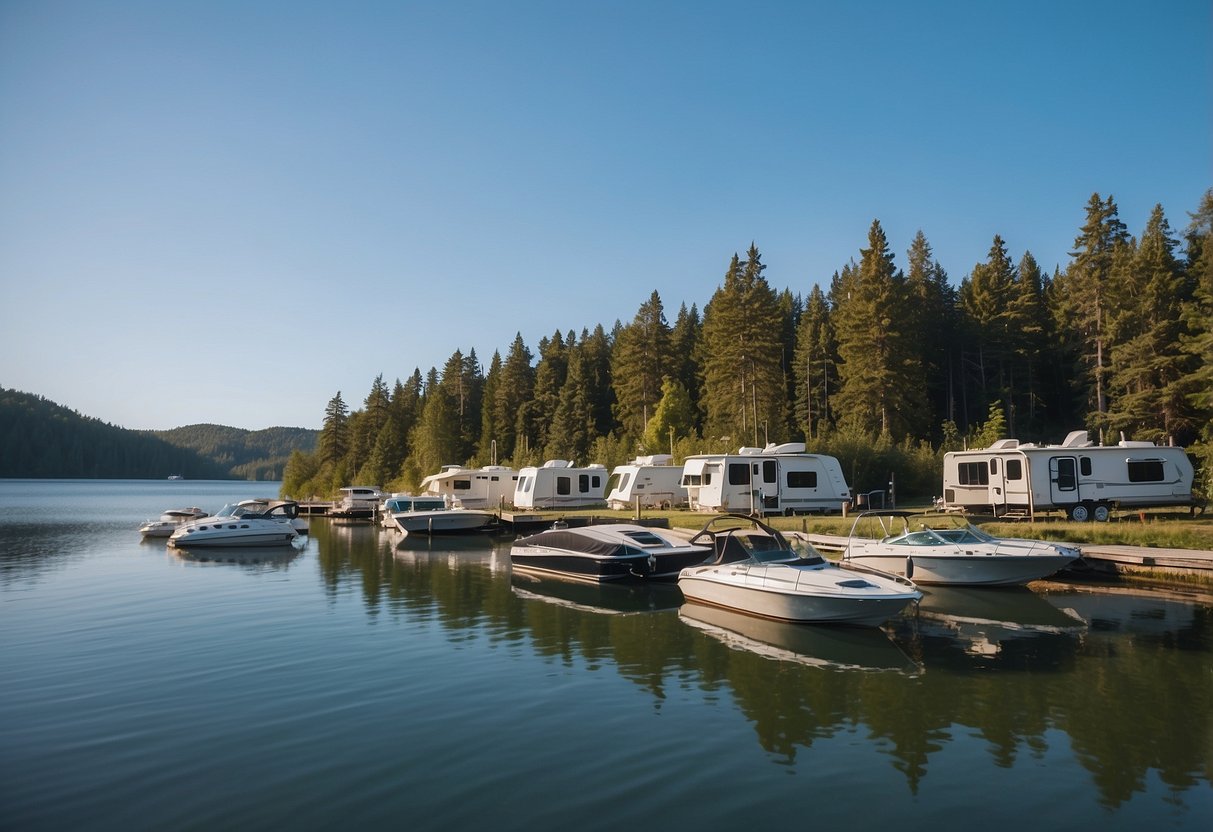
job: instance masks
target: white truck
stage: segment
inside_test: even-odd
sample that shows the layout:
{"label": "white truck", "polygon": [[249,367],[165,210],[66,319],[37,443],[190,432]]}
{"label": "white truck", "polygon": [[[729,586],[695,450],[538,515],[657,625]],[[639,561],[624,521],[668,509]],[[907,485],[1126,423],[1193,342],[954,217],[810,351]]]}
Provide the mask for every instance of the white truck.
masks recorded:
{"label": "white truck", "polygon": [[1074,521],[1106,521],[1114,509],[1193,505],[1193,467],[1183,448],[1138,441],[1124,441],[1108,446],[1098,446],[1089,441],[1086,430],[1072,431],[1060,445],[1038,445],[1005,438],[984,449],[949,452],[944,456],[942,506],[945,510],[988,511],[998,516],[1015,515],[1034,517],[1037,511],[1062,510]]}

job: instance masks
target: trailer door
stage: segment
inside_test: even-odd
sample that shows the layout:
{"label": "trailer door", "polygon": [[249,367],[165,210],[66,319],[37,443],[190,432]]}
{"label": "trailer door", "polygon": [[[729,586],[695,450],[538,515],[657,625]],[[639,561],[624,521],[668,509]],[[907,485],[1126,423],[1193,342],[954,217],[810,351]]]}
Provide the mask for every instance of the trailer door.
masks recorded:
{"label": "trailer door", "polygon": [[768,459],[763,461],[761,475],[760,488],[763,513],[781,513],[779,479],[779,460]]}
{"label": "trailer door", "polygon": [[1052,504],[1059,506],[1077,504],[1079,497],[1078,491],[1077,460],[1074,456],[1049,458],[1050,490]]}

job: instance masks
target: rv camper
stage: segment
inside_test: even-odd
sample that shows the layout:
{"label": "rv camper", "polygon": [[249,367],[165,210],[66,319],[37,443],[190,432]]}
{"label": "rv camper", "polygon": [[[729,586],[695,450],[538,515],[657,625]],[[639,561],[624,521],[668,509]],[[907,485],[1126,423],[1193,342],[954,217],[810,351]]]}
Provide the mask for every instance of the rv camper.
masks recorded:
{"label": "rv camper", "polygon": [[999,516],[1008,514],[1033,516],[1037,511],[1062,510],[1074,521],[1107,520],[1115,507],[1137,508],[1192,504],[1193,467],[1182,448],[1137,441],[1122,441],[1116,445],[1098,446],[1089,441],[1085,430],[1071,432],[1061,445],[1038,445],[1005,438],[984,449],[945,453],[943,475],[943,507],[971,511],[988,511]]}
{"label": "rv camper", "polygon": [[464,507],[474,509],[494,509],[513,498],[518,476],[514,469],[504,466],[489,466],[471,469],[456,465],[446,465],[441,471],[422,480],[421,489],[424,493],[448,497]]}
{"label": "rv camper", "polygon": [[687,490],[681,483],[683,467],[671,464],[673,457],[667,453],[638,457],[629,463],[618,466],[611,473],[606,489],[608,507],[614,509],[626,509],[637,504],[646,507],[683,505],[687,503]]}
{"label": "rv camper", "polygon": [[735,454],[689,456],[684,462],[682,483],[687,489],[690,509],[704,512],[721,512],[732,511],[756,514],[795,514],[841,512],[851,496],[839,462],[832,456],[805,453],[804,443],[787,443],[763,448],[743,447]]}
{"label": "rv camper", "polygon": [[584,468],[573,467],[573,463],[565,460],[549,460],[540,467],[525,467],[520,470],[513,498],[514,508],[523,509],[556,508],[576,508],[602,506],[605,501],[606,467],[600,464],[594,464]]}

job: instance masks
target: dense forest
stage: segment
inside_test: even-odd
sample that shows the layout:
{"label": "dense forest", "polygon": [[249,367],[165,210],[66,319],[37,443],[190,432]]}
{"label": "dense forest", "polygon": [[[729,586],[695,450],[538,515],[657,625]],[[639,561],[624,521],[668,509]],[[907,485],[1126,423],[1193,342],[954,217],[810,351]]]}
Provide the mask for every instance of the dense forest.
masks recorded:
{"label": "dense forest", "polygon": [[815,284],[807,295],[770,287],[758,247],[733,257],[703,310],[682,303],[670,324],[662,299],[654,291],[629,322],[553,332],[532,352],[519,335],[484,366],[475,352],[456,349],[444,366],[390,385],[378,376],[357,410],[338,392],[327,404],[316,451],[293,453],[283,479],[286,494],[327,494],[351,482],[409,489],[448,463],[528,465],[555,458],[615,465],[639,453],[685,454],[794,440],[839,457],[853,489],[879,488],[895,473],[901,495],[925,497],[938,492],[941,453],[1006,437],[1057,442],[1070,430],[1086,427],[1098,442],[1122,438],[1175,441],[1207,463],[1213,443],[1213,193],[1208,190],[1180,238],[1158,205],[1137,237],[1127,232],[1113,198],[1091,195],[1066,268],[1047,273],[1027,250],[1016,258],[1000,236],[993,237],[987,257],[954,284],[919,231],[899,267],[878,220],[872,223],[865,248],[835,273],[825,291]]}
{"label": "dense forest", "polygon": [[0,477],[57,478],[161,478],[176,474],[191,479],[223,479],[280,480],[292,450],[313,451],[318,432],[296,428],[273,428],[256,432],[212,425],[198,425],[157,432],[129,430],[88,417],[36,395],[0,388]]}

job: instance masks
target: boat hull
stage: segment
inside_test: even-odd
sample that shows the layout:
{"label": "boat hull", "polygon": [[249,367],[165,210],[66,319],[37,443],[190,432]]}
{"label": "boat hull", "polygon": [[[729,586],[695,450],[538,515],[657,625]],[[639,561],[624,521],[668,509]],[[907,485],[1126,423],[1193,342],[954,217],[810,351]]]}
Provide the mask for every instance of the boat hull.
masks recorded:
{"label": "boat hull", "polygon": [[396,528],[407,534],[451,534],[472,533],[485,530],[496,519],[493,513],[470,510],[450,510],[444,511],[413,512],[393,514],[392,519]]}
{"label": "boat hull", "polygon": [[931,554],[925,553],[907,555],[901,554],[866,553],[861,551],[847,555],[843,562],[876,569],[909,578],[918,584],[927,585],[976,586],[1018,586],[1050,576],[1071,563],[1075,559],[1068,555]]}
{"label": "boat hull", "polygon": [[908,594],[884,597],[863,598],[793,594],[757,586],[741,585],[714,580],[711,572],[705,570],[697,574],[684,572],[677,584],[687,599],[700,603],[735,610],[759,617],[798,623],[839,624],[862,626],[877,626],[902,611],[915,597]]}
{"label": "boat hull", "polygon": [[174,533],[169,540],[170,545],[181,548],[239,548],[282,547],[294,545],[300,535],[289,524],[272,521],[272,527],[232,529],[226,528],[216,528]]}

